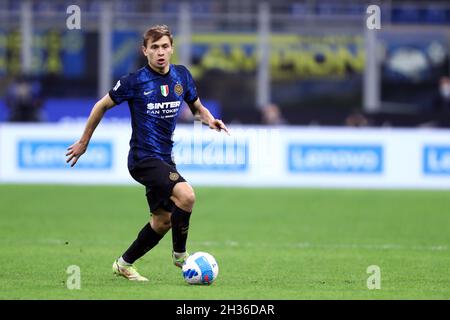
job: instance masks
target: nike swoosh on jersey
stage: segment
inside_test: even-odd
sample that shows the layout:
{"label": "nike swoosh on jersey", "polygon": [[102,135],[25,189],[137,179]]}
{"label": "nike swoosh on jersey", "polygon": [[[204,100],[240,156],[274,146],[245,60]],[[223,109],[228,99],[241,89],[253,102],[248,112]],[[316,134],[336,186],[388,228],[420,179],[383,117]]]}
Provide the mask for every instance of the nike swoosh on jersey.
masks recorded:
{"label": "nike swoosh on jersey", "polygon": [[147,95],[154,91],[155,90],[152,90],[148,91],[144,91],[144,95]]}

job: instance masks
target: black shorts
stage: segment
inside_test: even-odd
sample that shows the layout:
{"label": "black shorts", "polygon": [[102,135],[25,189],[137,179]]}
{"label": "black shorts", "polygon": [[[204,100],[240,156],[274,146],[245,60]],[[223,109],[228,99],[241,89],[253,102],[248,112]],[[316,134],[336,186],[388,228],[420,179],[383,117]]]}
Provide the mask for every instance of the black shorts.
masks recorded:
{"label": "black shorts", "polygon": [[155,158],[149,158],[140,162],[132,169],[130,171],[131,176],[138,182],[142,184],[146,187],[146,195],[148,204],[151,212],[153,212],[159,208],[161,208],[167,211],[171,212],[174,206],[173,202],[170,198],[175,184],[186,181],[178,172],[174,163],[168,163],[162,160]]}

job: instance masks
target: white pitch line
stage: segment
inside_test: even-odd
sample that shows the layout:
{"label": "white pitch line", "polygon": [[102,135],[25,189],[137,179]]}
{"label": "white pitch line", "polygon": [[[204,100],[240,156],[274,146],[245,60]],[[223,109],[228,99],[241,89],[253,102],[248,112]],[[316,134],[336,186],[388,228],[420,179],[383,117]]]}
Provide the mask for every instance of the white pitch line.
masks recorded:
{"label": "white pitch line", "polygon": [[344,249],[351,249],[396,250],[410,250],[433,251],[447,251],[449,246],[443,245],[432,245],[430,246],[414,245],[409,246],[397,244],[380,244],[376,245],[368,244],[316,244],[307,242],[291,243],[260,243],[248,242],[240,243],[236,241],[228,240],[223,242],[208,241],[200,242],[192,241],[191,244],[201,246],[218,246],[241,247],[270,247],[277,248],[281,247],[296,248],[307,248]]}
{"label": "white pitch line", "polygon": [[[225,241],[189,241],[189,246],[202,247],[207,247],[258,248],[294,248],[303,249],[313,248],[336,249],[356,249],[379,250],[406,250],[429,251],[446,251],[449,249],[447,245],[429,245],[431,246],[415,245],[387,244],[350,244],[346,243],[342,244],[325,244],[305,242],[273,242],[269,243],[265,242],[240,242],[233,240],[227,240]],[[65,245],[66,243],[72,245],[92,245],[96,244],[101,245],[106,244],[124,244],[124,241],[117,241],[87,240],[80,241],[76,240],[50,239],[38,239],[31,241],[16,241],[9,239],[1,239],[0,243],[7,243],[12,246],[14,243],[21,244],[36,244]]]}

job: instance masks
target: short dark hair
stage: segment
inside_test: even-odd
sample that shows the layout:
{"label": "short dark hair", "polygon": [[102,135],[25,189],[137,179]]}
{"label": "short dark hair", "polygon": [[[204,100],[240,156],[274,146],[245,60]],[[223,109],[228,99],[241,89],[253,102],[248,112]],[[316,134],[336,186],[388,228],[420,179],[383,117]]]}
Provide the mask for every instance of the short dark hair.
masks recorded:
{"label": "short dark hair", "polygon": [[173,36],[170,31],[167,25],[154,25],[144,33],[143,38],[143,46],[146,47],[147,45],[148,40],[151,40],[151,42],[157,41],[163,37],[164,36],[168,36],[170,40],[171,45],[173,45]]}

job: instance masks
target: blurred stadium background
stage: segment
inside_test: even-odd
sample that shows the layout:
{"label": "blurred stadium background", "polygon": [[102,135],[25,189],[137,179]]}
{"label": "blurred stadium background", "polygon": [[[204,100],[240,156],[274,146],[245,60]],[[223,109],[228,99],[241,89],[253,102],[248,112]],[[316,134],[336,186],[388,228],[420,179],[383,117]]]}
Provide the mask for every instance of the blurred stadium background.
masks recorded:
{"label": "blurred stadium background", "polygon": [[[28,74],[40,82],[43,101],[39,119],[48,122],[69,121],[86,116],[86,110],[98,96],[102,96],[120,76],[134,70],[145,63],[139,48],[142,33],[152,24],[164,23],[170,26],[176,36],[175,62],[190,66],[203,97],[219,110],[225,121],[233,123],[255,124],[264,122],[260,109],[272,102],[276,104],[287,123],[294,125],[338,125],[355,124],[349,118],[355,111],[363,114],[371,126],[413,127],[423,125],[448,127],[449,101],[448,93],[450,5],[444,1],[284,1],[87,1],[15,1],[1,0],[0,5],[0,55],[1,95],[5,98],[8,86],[19,74]],[[366,29],[367,8],[369,4],[378,4],[381,9],[382,29],[376,33],[375,45],[368,41],[370,34]],[[68,30],[65,23],[69,16],[66,11],[70,4],[77,4],[81,10],[81,30]],[[7,121],[10,116],[3,97],[0,107],[0,121]],[[237,93],[240,99],[229,99],[230,92]],[[373,45],[376,50],[366,51],[366,45]],[[125,112],[113,115],[118,118],[126,117]],[[371,67],[372,60],[377,62]]]}
{"label": "blurred stadium background", "polygon": [[[450,172],[450,6],[449,1],[364,1],[292,0],[287,1],[213,0],[174,1],[0,0],[0,206],[3,259],[16,262],[7,265],[0,298],[122,298],[108,277],[110,261],[132,240],[147,211],[143,196],[127,172],[126,163],[130,133],[129,112],[125,104],[108,111],[94,136],[88,152],[72,170],[65,164],[65,151],[81,134],[92,106],[122,76],[146,64],[140,50],[142,33],[153,24],[168,24],[175,36],[174,63],[188,65],[196,81],[201,99],[216,117],[222,118],[233,131],[230,138],[203,130],[202,148],[196,148],[192,118],[185,107],[176,135],[175,155],[184,176],[197,187],[198,203],[190,237],[193,247],[216,254],[222,269],[217,286],[188,298],[284,298],[449,298]],[[135,290],[124,298],[186,298],[186,288],[178,288],[180,278],[166,279],[163,264],[155,264],[153,258],[168,259],[158,248],[143,263],[143,273],[158,274],[154,288]],[[386,273],[383,294],[374,295],[366,288],[366,267],[378,263]],[[85,272],[82,293],[78,295],[65,289],[65,267],[78,263]],[[369,30],[366,24],[369,4],[381,7],[381,30]],[[80,7],[81,28],[69,30],[66,23],[74,11],[66,12],[71,4]],[[166,238],[160,246],[169,253],[170,242]],[[26,265],[29,260],[40,262],[36,270]],[[73,199],[86,199],[72,208]],[[195,162],[199,149],[201,162]]]}

